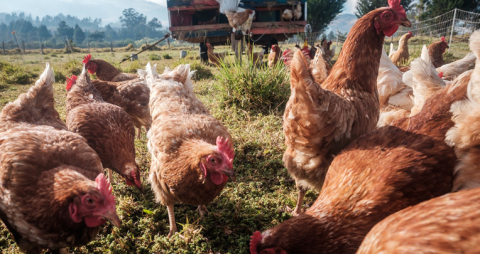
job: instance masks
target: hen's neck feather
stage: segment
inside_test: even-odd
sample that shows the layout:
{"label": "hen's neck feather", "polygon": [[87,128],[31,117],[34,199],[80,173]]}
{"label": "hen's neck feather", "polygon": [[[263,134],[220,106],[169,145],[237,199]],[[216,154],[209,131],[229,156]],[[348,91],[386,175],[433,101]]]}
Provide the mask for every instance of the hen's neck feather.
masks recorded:
{"label": "hen's neck feather", "polygon": [[342,88],[353,89],[362,89],[372,94],[376,89],[376,83],[384,38],[384,34],[378,34],[374,24],[374,18],[386,9],[380,8],[365,15],[357,21],[350,31],[351,31],[341,51],[338,59],[333,67],[329,76],[322,86],[329,90],[341,90]]}

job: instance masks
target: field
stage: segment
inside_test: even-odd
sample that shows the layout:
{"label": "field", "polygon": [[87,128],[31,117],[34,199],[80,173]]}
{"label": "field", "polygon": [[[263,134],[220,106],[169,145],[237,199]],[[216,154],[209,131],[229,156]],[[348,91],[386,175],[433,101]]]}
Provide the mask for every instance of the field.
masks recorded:
{"label": "field", "polygon": [[[92,57],[107,60],[123,71],[135,73],[137,68],[144,68],[147,62],[156,63],[159,73],[166,67],[172,68],[181,63],[191,63],[193,69],[198,71],[195,77],[195,93],[211,111],[212,115],[221,121],[231,133],[235,143],[235,156],[234,166],[237,176],[237,182],[229,182],[221,194],[207,207],[209,214],[202,219],[194,206],[175,204],[175,214],[179,232],[170,239],[166,238],[169,228],[166,207],[154,202],[154,196],[147,181],[150,159],[146,146],[147,140],[144,132],[140,140],[136,140],[137,163],[141,166],[143,186],[145,190],[143,194],[125,184],[117,178],[114,185],[114,194],[117,198],[117,212],[123,221],[120,230],[107,223],[95,240],[86,246],[69,250],[75,253],[249,253],[248,249],[250,237],[254,231],[267,229],[289,219],[291,210],[295,207],[297,192],[294,183],[283,166],[282,157],[285,148],[282,130],[282,118],[284,106],[289,95],[288,77],[274,88],[278,92],[273,102],[253,100],[246,100],[235,103],[227,100],[229,91],[225,91],[226,76],[231,75],[217,68],[200,64],[197,48],[189,51],[186,59],[179,60],[180,49],[145,52],[139,56],[139,61],[119,63],[122,58],[127,56],[132,52],[92,52]],[[23,61],[21,55],[0,56],[0,104],[2,108],[7,103],[16,99],[19,94],[26,92],[45,67],[45,62],[52,64],[56,74],[55,93],[56,107],[62,118],[65,119],[65,77],[80,73],[82,60],[85,53],[66,54],[53,52],[45,55],[35,54],[27,54]],[[19,253],[11,235],[0,222],[0,250],[4,253]],[[316,198],[317,192],[309,191],[304,200],[305,207],[310,206]],[[232,71],[239,71],[240,67],[231,64]],[[280,75],[289,75],[282,69]],[[267,91],[263,90],[260,96],[264,96]],[[167,59],[166,54],[173,58]],[[249,82],[247,76],[244,82]],[[224,51],[219,47],[218,52]],[[233,61],[230,55],[229,62]]]}

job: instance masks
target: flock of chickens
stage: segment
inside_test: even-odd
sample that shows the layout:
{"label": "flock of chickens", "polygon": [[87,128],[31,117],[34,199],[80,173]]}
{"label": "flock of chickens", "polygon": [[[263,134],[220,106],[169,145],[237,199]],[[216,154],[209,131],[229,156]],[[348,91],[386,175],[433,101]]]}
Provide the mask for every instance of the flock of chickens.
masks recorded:
{"label": "flock of chickens", "polygon": [[[470,48],[473,52],[457,62],[440,66],[435,62],[448,46],[444,40],[424,48],[421,56],[412,62],[407,72],[403,73],[394,63],[408,57],[407,40],[413,36],[410,32],[401,39],[399,49],[389,58],[383,48],[385,36],[392,36],[400,26],[411,27],[399,0],[389,0],[389,7],[376,9],[360,18],[353,27],[334,66],[330,67],[322,47],[317,47],[315,53],[302,49],[293,51],[282,58],[289,64],[291,79],[291,95],[285,110],[283,126],[287,147],[282,160],[295,181],[299,194],[293,218],[262,232],[256,231],[250,239],[251,254],[297,253],[479,253],[480,191],[480,138],[480,60],[473,70],[468,70],[480,55],[480,30],[470,36]],[[53,85],[54,73],[49,64],[33,87],[3,108],[0,117],[0,217],[24,253],[39,253],[46,248],[54,250],[84,245],[93,240],[106,220],[120,228],[121,222],[117,214],[111,185],[111,171],[108,179],[102,174],[105,167],[124,177],[127,184],[142,189],[139,166],[135,163],[135,126],[139,135],[143,127],[148,131],[148,149],[152,157],[148,179],[157,201],[167,206],[170,228],[169,237],[177,231],[174,214],[174,204],[180,202],[198,206],[202,216],[207,211],[205,206],[221,193],[229,179],[235,180],[233,141],[228,131],[193,94],[190,65],[180,65],[173,70],[167,69],[160,75],[150,63],[136,75],[122,73],[105,61],[86,55],[82,74],[67,79],[66,124],[62,121],[54,107]],[[302,210],[303,197],[309,188],[321,191],[318,199],[307,211]],[[278,44],[271,48],[282,60]],[[97,75],[98,80],[92,80],[87,72]]]}

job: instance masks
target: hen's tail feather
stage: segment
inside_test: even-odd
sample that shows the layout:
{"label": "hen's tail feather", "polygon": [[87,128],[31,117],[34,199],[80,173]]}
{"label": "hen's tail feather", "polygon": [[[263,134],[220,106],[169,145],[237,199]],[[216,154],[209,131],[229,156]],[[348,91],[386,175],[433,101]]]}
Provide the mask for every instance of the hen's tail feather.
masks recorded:
{"label": "hen's tail feather", "polygon": [[308,69],[309,64],[304,55],[301,51],[295,52],[290,66],[291,70],[291,85],[293,89],[297,85],[303,85],[309,91],[309,95],[314,98],[318,97],[321,92],[324,90],[320,88],[320,85],[315,84],[314,80],[310,73]]}
{"label": "hen's tail feather", "polygon": [[312,75],[316,83],[321,84],[322,84],[325,79],[326,79],[328,75],[327,64],[322,56],[323,50],[321,47],[316,47],[316,51],[314,59],[310,62],[311,75]]}
{"label": "hen's tail feather", "polygon": [[445,83],[438,75],[438,74],[430,60],[426,46],[423,46],[421,57],[414,60],[411,64],[411,71],[413,78],[413,87],[414,100],[415,104],[412,110],[412,115],[413,115],[419,112],[423,106],[426,100],[432,95],[439,90],[445,87]]}
{"label": "hen's tail feather", "polygon": [[173,80],[182,84],[188,89],[192,92],[193,92],[192,76],[195,72],[196,71],[190,71],[190,64],[183,64],[178,66],[173,70],[166,68],[163,74],[160,75],[161,78],[166,79],[173,79]]}

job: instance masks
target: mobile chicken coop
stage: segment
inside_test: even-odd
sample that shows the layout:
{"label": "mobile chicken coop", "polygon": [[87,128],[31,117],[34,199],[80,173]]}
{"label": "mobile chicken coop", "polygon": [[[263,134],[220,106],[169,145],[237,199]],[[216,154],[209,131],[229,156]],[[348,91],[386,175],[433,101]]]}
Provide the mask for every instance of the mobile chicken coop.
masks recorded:
{"label": "mobile chicken coop", "polygon": [[[307,7],[306,0],[294,1],[280,0],[276,1],[260,0],[168,0],[167,5],[169,14],[170,30],[173,39],[195,43],[200,43],[200,55],[203,60],[207,58],[205,42],[214,45],[223,45],[238,39],[238,30],[236,37],[227,17],[221,7],[227,5],[232,5],[232,3],[240,9],[253,10],[254,14],[251,24],[247,32],[248,39],[253,41],[257,45],[263,45],[268,50],[272,44],[276,44],[281,41],[284,41],[296,34],[304,32],[305,25],[307,24]],[[296,9],[295,17],[289,20],[284,18],[284,13],[286,9],[292,11]]]}

